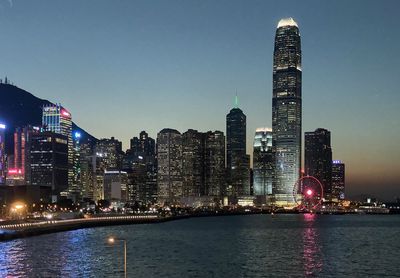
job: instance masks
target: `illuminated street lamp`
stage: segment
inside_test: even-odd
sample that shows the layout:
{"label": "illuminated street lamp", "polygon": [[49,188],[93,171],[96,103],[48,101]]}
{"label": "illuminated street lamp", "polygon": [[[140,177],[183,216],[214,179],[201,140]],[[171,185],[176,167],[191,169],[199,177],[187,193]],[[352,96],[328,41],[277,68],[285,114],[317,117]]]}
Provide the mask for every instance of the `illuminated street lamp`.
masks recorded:
{"label": "illuminated street lamp", "polygon": [[108,241],[110,244],[114,244],[117,241],[122,241],[124,245],[124,277],[126,278],[127,276],[127,248],[126,239],[120,238],[110,237],[109,236]]}
{"label": "illuminated street lamp", "polygon": [[10,208],[11,217],[20,219],[25,217],[26,215],[26,211],[27,205],[24,203],[20,202],[16,202],[12,204]]}

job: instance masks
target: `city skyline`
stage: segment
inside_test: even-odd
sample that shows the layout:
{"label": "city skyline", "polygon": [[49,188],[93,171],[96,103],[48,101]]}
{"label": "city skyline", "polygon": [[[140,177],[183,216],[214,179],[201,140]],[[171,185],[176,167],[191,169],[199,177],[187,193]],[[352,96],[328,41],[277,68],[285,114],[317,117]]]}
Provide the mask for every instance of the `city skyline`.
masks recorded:
{"label": "city skyline", "polygon": [[[224,130],[224,116],[233,106],[232,100],[237,89],[240,101],[239,106],[247,116],[247,153],[251,154],[254,133],[257,127],[271,126],[272,66],[273,37],[279,18],[291,16],[298,22],[301,29],[304,60],[303,77],[303,133],[324,127],[332,132],[333,159],[340,159],[346,163],[347,187],[350,196],[365,193],[372,193],[386,198],[399,194],[398,183],[399,175],[396,171],[399,152],[394,144],[400,133],[396,104],[399,99],[395,84],[396,69],[385,75],[378,73],[398,59],[391,44],[388,25],[394,17],[389,16],[398,4],[388,1],[394,9],[380,10],[376,3],[363,1],[364,15],[354,14],[358,1],[351,3],[341,18],[342,22],[333,21],[334,16],[307,15],[305,5],[297,10],[300,4],[272,5],[255,1],[240,13],[241,1],[196,3],[170,2],[152,10],[143,2],[93,5],[80,3],[79,9],[72,9],[72,4],[62,3],[64,16],[55,24],[62,35],[53,27],[46,31],[39,31],[40,26],[60,14],[40,19],[26,13],[30,9],[52,8],[51,2],[25,3],[14,1],[12,8],[4,4],[0,12],[7,39],[0,49],[6,55],[0,75],[6,75],[17,85],[53,102],[61,102],[72,114],[74,121],[98,138],[109,138],[113,136],[122,141],[126,150],[130,139],[144,129],[154,138],[163,127],[175,128],[181,132],[191,128],[201,131]],[[116,12],[123,8],[149,12],[149,19],[138,17],[143,25],[132,30],[147,46],[139,47],[134,39],[101,46],[88,40],[92,36],[95,42],[103,42],[101,35],[110,34],[120,39],[131,32],[123,22],[131,22],[125,12],[119,21],[109,26],[101,20],[106,7]],[[90,7],[94,11],[90,18],[104,27],[108,27],[107,31],[96,33],[91,21],[83,17]],[[339,1],[323,7],[316,3],[315,9],[331,10],[337,13],[344,3]],[[72,19],[64,14],[75,14],[84,29],[69,25]],[[71,43],[61,46],[69,37],[78,40],[80,46],[71,48]],[[378,47],[380,36],[386,43],[383,53]],[[191,15],[196,15],[184,28],[180,24]],[[44,50],[40,36],[49,35]],[[163,28],[167,34],[172,31],[172,38],[160,35]],[[125,59],[115,51],[127,50]],[[33,38],[31,28],[37,28],[37,38]],[[110,113],[98,114],[105,106]],[[29,36],[23,37],[25,28],[30,29]],[[206,12],[210,23],[200,17]],[[13,30],[17,31],[14,37],[8,33]],[[145,58],[137,60],[139,54],[143,54]],[[134,50],[129,52],[127,46],[133,46]],[[20,21],[20,17],[27,18],[26,22]],[[36,65],[42,70],[34,72]],[[114,102],[113,107],[103,105]],[[31,60],[25,56],[34,54]],[[139,61],[142,67],[133,65]],[[222,13],[227,6],[229,12]],[[268,12],[269,6],[276,7]],[[26,45],[33,49],[25,50]],[[34,43],[26,44],[31,39]]]}

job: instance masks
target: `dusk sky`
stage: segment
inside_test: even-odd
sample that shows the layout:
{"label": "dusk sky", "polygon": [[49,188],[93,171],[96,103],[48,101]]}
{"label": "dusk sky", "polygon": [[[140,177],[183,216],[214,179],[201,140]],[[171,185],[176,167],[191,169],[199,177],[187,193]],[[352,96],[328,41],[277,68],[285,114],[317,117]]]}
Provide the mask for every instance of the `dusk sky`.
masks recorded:
{"label": "dusk sky", "polygon": [[332,134],[333,159],[346,162],[347,193],[351,197],[365,192],[389,199],[400,195],[400,114],[398,106],[400,102],[399,82],[400,78],[400,36],[399,19],[400,1],[203,1],[36,1],[0,0],[1,54],[0,77],[8,76],[13,83],[41,98],[60,103],[70,110],[76,123],[97,138],[114,136],[123,142],[125,149],[129,147],[129,139],[145,129],[153,138],[162,128],[169,127],[183,132],[190,128],[201,130],[225,130],[225,117],[232,107],[236,90],[239,97],[239,106],[247,116],[247,152],[251,154],[254,132],[257,127],[271,127],[272,102],[272,62],[274,37],[278,20],[284,17],[293,17],[299,25],[302,40],[303,70],[303,133],[321,127],[329,129]]}

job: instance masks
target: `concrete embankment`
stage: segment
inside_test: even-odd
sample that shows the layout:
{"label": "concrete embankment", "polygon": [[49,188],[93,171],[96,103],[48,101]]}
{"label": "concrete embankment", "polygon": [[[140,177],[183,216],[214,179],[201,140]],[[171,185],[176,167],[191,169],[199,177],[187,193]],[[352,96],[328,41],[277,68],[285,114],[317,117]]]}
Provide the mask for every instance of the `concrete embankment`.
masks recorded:
{"label": "concrete embankment", "polygon": [[156,215],[147,215],[145,216],[119,216],[101,217],[87,218],[63,220],[57,220],[15,224],[3,225],[0,224],[0,241],[5,241],[20,238],[34,236],[44,234],[60,232],[79,229],[96,227],[118,225],[142,224],[147,223],[157,223],[174,220],[174,217],[159,217]]}

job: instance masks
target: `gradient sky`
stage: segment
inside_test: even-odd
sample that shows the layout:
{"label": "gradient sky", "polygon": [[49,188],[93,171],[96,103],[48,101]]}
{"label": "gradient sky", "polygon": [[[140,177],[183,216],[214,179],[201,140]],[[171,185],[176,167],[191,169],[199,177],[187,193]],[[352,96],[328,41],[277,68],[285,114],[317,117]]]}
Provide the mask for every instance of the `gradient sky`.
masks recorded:
{"label": "gradient sky", "polygon": [[225,118],[233,104],[235,92],[239,94],[239,105],[247,116],[248,150],[251,154],[254,131],[258,127],[271,126],[272,72],[273,43],[276,26],[280,18],[291,16],[299,23],[302,40],[303,62],[303,132],[323,127],[332,131],[333,158],[345,161],[347,169],[347,193],[351,196],[367,193],[386,198],[400,197],[400,114],[398,106],[400,102],[400,36],[399,19],[400,1],[347,1],[237,1],[233,0],[219,1],[165,1],[99,1],[39,1],[0,0],[0,54],[0,76],[8,76],[16,85],[52,102],[60,102],[71,111],[75,122],[98,138],[115,136],[128,148],[130,138],[145,130],[153,137],[164,127],[175,128],[182,132],[190,128],[201,130],[225,130]]}

